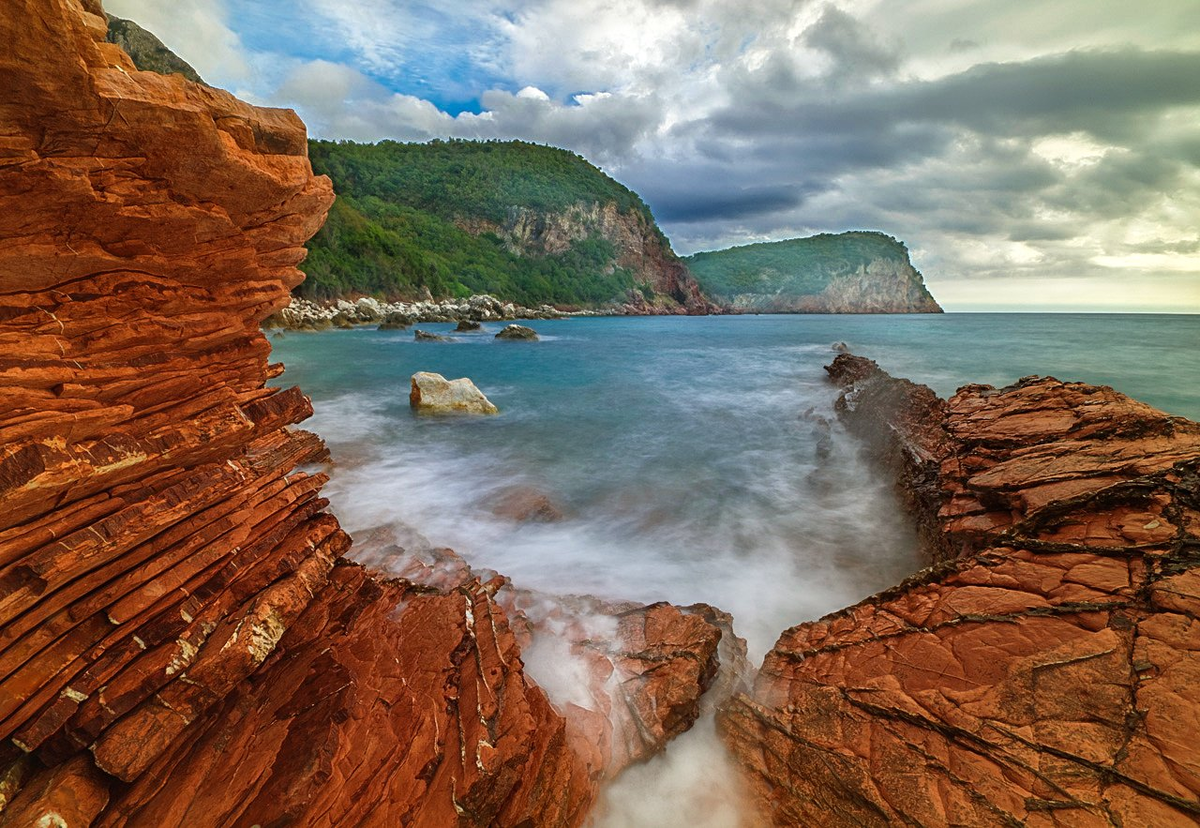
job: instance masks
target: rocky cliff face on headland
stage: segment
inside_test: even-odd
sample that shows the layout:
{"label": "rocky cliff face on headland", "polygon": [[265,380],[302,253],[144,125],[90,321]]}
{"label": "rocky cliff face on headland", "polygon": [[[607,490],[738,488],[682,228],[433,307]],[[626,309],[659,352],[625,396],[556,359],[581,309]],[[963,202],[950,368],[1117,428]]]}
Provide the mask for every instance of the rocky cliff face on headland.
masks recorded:
{"label": "rocky cliff face on headland", "polygon": [[725,739],[780,825],[1178,825],[1200,822],[1200,526],[1200,425],[1166,415],[1109,389],[1032,377],[1004,390],[969,385],[944,404],[925,388],[893,379],[867,360],[844,355],[829,370],[844,389],[843,416],[899,475],[924,526],[943,535],[930,549],[944,561],[895,588],[818,621],[786,630],[764,664],[752,694],[735,697],[719,721]]}
{"label": "rocky cliff face on headland", "polygon": [[893,238],[878,232],[855,231],[735,247],[719,251],[696,253],[685,260],[706,293],[728,304],[734,311],[762,313],[939,313],[943,311],[926,287],[922,276],[912,265],[906,245]]}
{"label": "rocky cliff face on headland", "polygon": [[583,158],[567,150],[520,141],[433,140],[425,143],[380,142],[373,144],[313,140],[309,146],[314,168],[333,179],[338,199],[323,230],[309,243],[311,254],[303,267],[309,278],[297,293],[309,300],[331,300],[365,292],[398,300],[459,298],[484,293],[532,307],[545,303],[567,308],[604,308],[620,312],[700,314],[716,311],[673,251],[641,198]]}
{"label": "rocky cliff face on headland", "polygon": [[621,212],[615,202],[602,203],[576,203],[562,212],[543,212],[520,207],[512,207],[505,222],[471,222],[463,226],[473,233],[495,233],[511,252],[524,256],[558,255],[567,252],[573,244],[595,236],[611,244],[616,254],[614,265],[629,271],[638,285],[644,286],[646,290],[631,290],[622,298],[622,312],[636,315],[693,314],[721,313],[721,309],[703,295],[697,282],[673,251],[656,226],[640,211]]}
{"label": "rocky cliff face on headland", "polygon": [[[715,671],[720,629],[695,613],[664,607],[622,609],[647,621],[629,624],[602,651],[609,673],[595,691],[598,705],[637,711],[638,751],[623,749],[631,734],[593,710],[559,711],[525,675],[510,617],[528,637],[537,628],[498,600],[507,583],[470,574],[440,584],[386,579],[340,557],[351,545],[319,493],[325,478],[298,468],[327,454],[318,437],[289,427],[312,413],[301,391],[266,388],[282,367],[270,364],[260,321],[287,303],[305,247],[333,200],[328,180],[311,174],[303,126],[292,112],[253,108],[218,90],[136,69],[122,50],[105,41],[106,20],[97,0],[5,0],[0,27],[0,368],[0,826],[579,824],[603,778],[689,727]],[[662,669],[637,675],[643,651]]]}

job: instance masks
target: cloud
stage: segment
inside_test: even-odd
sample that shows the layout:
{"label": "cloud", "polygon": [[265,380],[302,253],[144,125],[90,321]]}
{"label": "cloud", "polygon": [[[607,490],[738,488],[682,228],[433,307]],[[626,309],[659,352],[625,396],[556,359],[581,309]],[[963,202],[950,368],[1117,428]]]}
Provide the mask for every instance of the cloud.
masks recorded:
{"label": "cloud", "polygon": [[975,281],[971,290],[949,287],[947,294],[978,297],[1010,287],[1013,279],[1077,281],[1092,295],[1131,296],[1121,284],[1181,285],[1180,296],[1193,297],[1200,272],[1191,249],[1200,208],[1200,54],[1200,5],[1191,0],[1158,0],[1154,16],[1122,0],[1066,0],[1053,4],[1013,4],[1004,0],[766,0],[746,5],[714,0],[474,0],[449,7],[426,0],[296,0],[225,6],[222,0],[190,0],[183,8],[163,0],[110,0],[109,6],[147,25],[215,82],[238,83],[256,101],[296,107],[317,136],[361,139],[522,138],[578,151],[644,196],[681,252],[808,233],[856,228],[882,229],[909,241],[934,288]]}

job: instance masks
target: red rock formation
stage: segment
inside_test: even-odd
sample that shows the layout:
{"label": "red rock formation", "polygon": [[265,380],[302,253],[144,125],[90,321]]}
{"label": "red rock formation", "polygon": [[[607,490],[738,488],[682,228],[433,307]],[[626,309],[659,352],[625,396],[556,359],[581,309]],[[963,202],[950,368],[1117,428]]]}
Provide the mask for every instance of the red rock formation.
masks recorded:
{"label": "red rock formation", "polygon": [[311,412],[300,392],[266,389],[268,345],[256,326],[262,316],[285,303],[307,238],[318,226],[331,198],[328,181],[311,176],[301,123],[289,112],[253,109],[222,92],[135,70],[119,48],[104,42],[106,22],[97,4],[10,1],[0,18],[0,90],[0,426],[0,728],[0,736],[49,765],[89,747],[99,768],[120,779],[135,778],[168,742],[260,664],[315,591],[349,540],[321,510],[320,478],[292,471],[324,450],[315,436],[285,428]]}
{"label": "red rock formation", "polygon": [[588,770],[567,743],[565,724],[540,692],[523,680],[517,644],[491,594],[496,586],[473,581],[445,593],[426,591],[405,582],[382,583],[357,566],[335,566],[329,586],[321,591],[289,629],[265,666],[221,702],[210,726],[174,743],[135,783],[115,798],[97,825],[183,824],[209,827],[240,824],[449,825],[520,824],[524,819],[552,825],[578,824],[588,804]]}
{"label": "red rock formation", "polygon": [[[562,642],[562,659],[575,659],[589,678],[583,688],[592,702],[585,708],[575,704],[564,704],[564,715],[585,743],[598,746],[604,759],[605,776],[610,779],[631,764],[646,760],[663,750],[671,739],[689,730],[701,714],[701,698],[715,685],[721,694],[724,685],[737,680],[745,671],[745,643],[733,635],[728,616],[704,604],[681,608],[662,602],[650,605],[604,602],[588,597],[557,598],[549,606],[545,597],[523,591],[505,596],[514,616],[521,616],[520,632],[526,644],[548,635]],[[725,655],[725,668],[716,680]],[[718,653],[722,641],[727,647]]]}
{"label": "red rock formation", "polygon": [[840,356],[831,372],[848,386],[843,414],[912,480],[933,480],[911,500],[962,554],[853,607],[785,632],[766,660],[752,694],[735,697],[718,720],[723,735],[779,824],[864,825],[1169,825],[1200,821],[1200,721],[1200,554],[1200,426],[1162,413],[1107,389],[1031,377],[1006,390],[969,385],[943,406],[924,388],[892,379],[865,360]]}
{"label": "red rock formation", "polygon": [[[324,477],[295,470],[326,453],[317,437],[288,427],[312,413],[302,393],[265,387],[278,374],[258,322],[287,303],[306,239],[317,229],[332,199],[329,182],[310,173],[303,126],[291,112],[253,108],[221,91],[136,70],[120,49],[105,42],[106,21],[95,0],[7,0],[0,22],[0,363],[0,763],[0,825],[325,824],[579,824],[609,758],[579,736],[523,673],[517,643],[493,594],[502,582],[466,578],[437,587],[384,581],[338,559],[350,544],[318,493]],[[672,717],[660,736],[677,731]]]}
{"label": "red rock formation", "polygon": [[[670,740],[690,729],[700,715],[702,702],[710,708],[729,697],[748,671],[745,642],[733,633],[731,616],[702,603],[682,608],[664,603],[646,605],[606,602],[587,596],[552,597],[513,587],[505,578],[495,577],[487,582],[522,648],[550,638],[557,642],[556,667],[570,669],[569,660],[584,677],[573,689],[591,699],[586,706],[564,700],[560,707],[577,754],[593,759],[589,766],[600,772],[596,779],[612,778],[632,763],[643,761],[664,750]],[[355,549],[355,557],[377,568],[450,591],[484,579],[452,550],[438,547],[409,551],[398,545],[395,529],[383,528],[367,533]],[[409,542],[418,547],[424,539],[414,538]]]}

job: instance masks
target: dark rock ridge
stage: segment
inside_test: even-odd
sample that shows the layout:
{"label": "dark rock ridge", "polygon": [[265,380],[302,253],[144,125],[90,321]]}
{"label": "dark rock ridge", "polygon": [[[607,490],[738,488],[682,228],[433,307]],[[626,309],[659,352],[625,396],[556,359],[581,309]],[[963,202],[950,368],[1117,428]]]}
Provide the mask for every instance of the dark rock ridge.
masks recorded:
{"label": "dark rock ridge", "polygon": [[166,75],[178,73],[192,82],[203,84],[204,82],[193,67],[173,52],[153,34],[132,21],[107,14],[107,40],[123,49],[130,57],[138,69]]}
{"label": "dark rock ridge", "polygon": [[905,244],[879,232],[854,231],[840,234],[823,234],[812,237],[734,247],[719,251],[697,253],[684,259],[704,291],[737,312],[796,313],[939,313],[943,311],[924,284],[921,274],[913,267]]}
{"label": "dark rock ridge", "polygon": [[736,696],[719,714],[718,729],[778,824],[863,825],[1176,825],[1200,823],[1200,539],[1200,425],[1167,415],[1107,388],[1029,376],[1008,389],[967,385],[946,402],[927,389],[889,376],[868,360],[841,354],[829,370],[843,389],[841,415],[898,474],[938,563],[897,587],[827,617],[786,630],[766,659],[751,693]]}
{"label": "dark rock ridge", "polygon": [[[287,304],[305,248],[333,200],[329,181],[311,171],[302,123],[289,111],[256,108],[179,76],[139,72],[120,48],[106,41],[107,22],[96,0],[6,0],[0,28],[0,347],[0,826],[459,825],[578,825],[603,779],[688,727],[716,668],[720,626],[667,605],[629,609],[603,646],[622,692],[596,687],[597,706],[638,710],[637,717],[601,721],[596,710],[557,709],[525,675],[517,634],[497,596],[507,582],[462,571],[458,579],[387,578],[341,558],[351,545],[319,493],[326,476],[299,470],[328,456],[318,437],[291,427],[312,413],[302,392],[265,387],[283,369],[271,363],[260,321]],[[646,676],[621,666],[625,658],[655,667]],[[521,637],[540,634],[515,608]]]}

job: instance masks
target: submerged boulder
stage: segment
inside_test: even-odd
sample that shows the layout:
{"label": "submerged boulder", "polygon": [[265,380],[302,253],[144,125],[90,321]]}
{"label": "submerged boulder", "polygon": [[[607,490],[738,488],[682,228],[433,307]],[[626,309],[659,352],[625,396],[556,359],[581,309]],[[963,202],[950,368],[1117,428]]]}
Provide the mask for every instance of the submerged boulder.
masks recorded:
{"label": "submerged boulder", "polygon": [[427,413],[497,414],[499,409],[467,378],[448,380],[439,374],[428,372],[418,372],[411,377],[410,405],[416,412]]}
{"label": "submerged boulder", "polygon": [[515,486],[501,492],[490,500],[491,511],[494,515],[518,522],[557,522],[565,517],[564,512],[547,494],[532,486]]}
{"label": "submerged boulder", "polygon": [[516,324],[510,324],[498,333],[495,338],[505,340],[516,340],[537,341],[539,338],[537,333],[532,329],[528,327]]}

